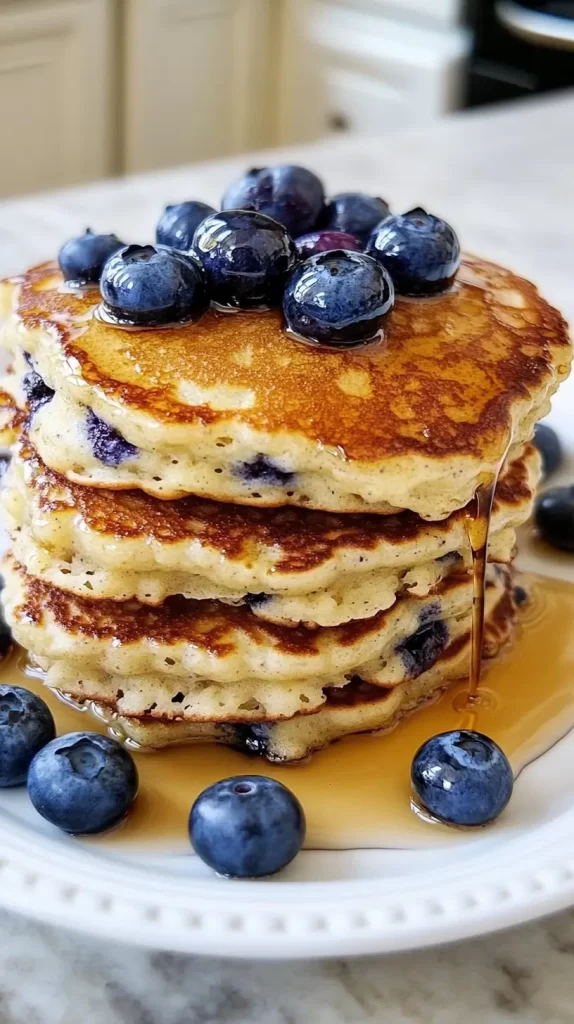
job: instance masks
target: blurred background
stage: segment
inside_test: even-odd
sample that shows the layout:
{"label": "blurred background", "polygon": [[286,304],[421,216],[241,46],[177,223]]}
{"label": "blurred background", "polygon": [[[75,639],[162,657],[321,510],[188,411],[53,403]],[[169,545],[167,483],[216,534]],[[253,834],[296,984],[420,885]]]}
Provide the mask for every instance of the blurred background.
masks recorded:
{"label": "blurred background", "polygon": [[417,126],[450,111],[574,85],[574,0],[524,0],[520,3],[491,0],[0,0],[0,108],[2,112],[3,157],[0,161],[0,197],[18,194],[314,139],[334,133],[356,132],[383,135]]}

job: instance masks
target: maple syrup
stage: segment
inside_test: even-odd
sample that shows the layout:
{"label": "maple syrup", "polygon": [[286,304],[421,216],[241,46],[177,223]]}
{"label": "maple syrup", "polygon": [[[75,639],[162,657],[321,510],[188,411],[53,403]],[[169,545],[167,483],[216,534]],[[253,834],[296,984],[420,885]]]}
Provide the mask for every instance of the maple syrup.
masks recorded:
{"label": "maple syrup", "polygon": [[[140,792],[133,812],[121,828],[98,838],[79,841],[120,844],[178,853],[190,852],[186,823],[192,802],[204,787],[229,775],[248,773],[272,776],[289,786],[302,802],[308,821],[307,847],[317,849],[360,849],[388,847],[425,847],[469,841],[468,833],[420,820],[410,809],[410,765],[418,746],[435,733],[461,727],[461,710],[465,708],[468,680],[453,684],[438,700],[410,716],[385,735],[360,735],[337,742],[302,765],[280,767],[215,744],[190,745],[153,752],[134,752],[140,776]],[[574,613],[574,585],[537,576],[525,578],[531,601],[520,611],[516,640],[495,660],[485,664],[479,699],[473,709],[474,727],[492,737],[505,750],[516,774],[574,727],[574,646],[570,638]],[[28,687],[41,695],[50,705],[60,733],[80,729],[104,731],[106,727],[88,714],[69,707],[25,671],[25,654],[19,650],[3,664],[0,674],[4,680]]]}
{"label": "maple syrup", "polygon": [[481,674],[484,633],[485,592],[488,540],[493,499],[498,477],[498,473],[479,487],[466,517],[466,530],[471,549],[472,558],[473,594],[471,629],[471,644],[467,703],[471,704],[476,701]]}

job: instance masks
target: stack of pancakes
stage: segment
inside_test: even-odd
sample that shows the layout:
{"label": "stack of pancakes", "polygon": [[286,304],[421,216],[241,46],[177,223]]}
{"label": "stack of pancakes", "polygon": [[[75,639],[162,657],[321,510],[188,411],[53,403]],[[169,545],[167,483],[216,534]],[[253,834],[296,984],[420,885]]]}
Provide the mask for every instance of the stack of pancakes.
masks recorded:
{"label": "stack of pancakes", "polygon": [[198,324],[150,330],[117,328],[97,318],[98,292],[65,289],[56,265],[47,263],[1,286],[2,344],[12,356],[0,405],[0,425],[14,447],[2,499],[12,544],[4,566],[6,615],[16,638],[45,672],[46,683],[70,699],[89,706],[135,743],[152,747],[194,738],[217,739],[280,761],[296,760],[345,734],[383,728],[468,670],[472,590],[466,522],[477,490],[502,466],[494,501],[487,573],[485,654],[494,654],[513,629],[514,605],[511,568],[516,528],[529,516],[540,460],[528,439],[571,361],[565,323],[530,284],[501,269],[471,258],[464,260],[454,290],[430,301],[398,299],[381,344],[352,351],[318,349],[287,336],[278,313],[207,313]]}

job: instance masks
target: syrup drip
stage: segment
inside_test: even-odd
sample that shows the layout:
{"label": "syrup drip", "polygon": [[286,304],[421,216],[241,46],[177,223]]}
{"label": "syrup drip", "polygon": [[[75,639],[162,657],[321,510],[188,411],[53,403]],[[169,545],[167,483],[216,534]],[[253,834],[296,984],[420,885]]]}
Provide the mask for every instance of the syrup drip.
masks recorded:
{"label": "syrup drip", "polygon": [[465,524],[472,555],[473,595],[471,626],[471,646],[468,687],[466,705],[469,720],[459,723],[459,728],[476,729],[473,712],[474,707],[480,700],[479,688],[481,677],[484,634],[484,620],[486,573],[488,553],[488,543],[493,500],[501,469],[507,457],[510,445],[508,444],[494,474],[486,476],[479,485],[470,509],[466,515]]}
{"label": "syrup drip", "polygon": [[[280,767],[215,744],[188,745],[149,753],[133,751],[140,776],[140,792],[134,809],[122,827],[104,836],[77,841],[119,845],[124,849],[166,854],[188,854],[187,821],[191,804],[202,789],[222,778],[237,774],[260,774],[276,778],[292,789],[304,806],[308,822],[307,849],[427,848],[475,840],[475,835],[418,819],[410,807],[410,765],[417,748],[437,732],[460,728],[462,711],[466,706],[468,680],[453,684],[439,699],[407,717],[387,734],[349,737],[316,754],[307,764]],[[516,640],[496,659],[485,663],[479,701],[473,707],[475,727],[493,738],[506,751],[516,775],[574,727],[574,646],[571,635],[574,618],[574,585],[557,580],[531,576],[523,580],[532,597],[519,614]],[[77,730],[106,731],[104,724],[63,703],[35,677],[23,673],[25,655],[18,651],[0,667],[1,681],[23,685],[42,696],[52,708],[59,733]],[[504,816],[513,813],[514,802],[495,827],[504,829]]]}
{"label": "syrup drip", "polygon": [[471,646],[468,697],[467,703],[472,705],[476,700],[481,674],[484,627],[485,592],[488,541],[491,513],[494,494],[498,477],[498,473],[477,489],[472,506],[466,517],[466,530],[472,552],[473,596],[471,632]]}

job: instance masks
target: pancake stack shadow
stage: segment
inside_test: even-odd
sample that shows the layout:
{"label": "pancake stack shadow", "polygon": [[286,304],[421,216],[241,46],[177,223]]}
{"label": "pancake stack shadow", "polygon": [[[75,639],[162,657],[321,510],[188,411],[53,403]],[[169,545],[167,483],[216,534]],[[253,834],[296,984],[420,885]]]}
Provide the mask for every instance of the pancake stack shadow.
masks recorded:
{"label": "pancake stack shadow", "polygon": [[48,263],[4,285],[0,300],[1,342],[12,358],[0,398],[0,427],[13,452],[1,499],[11,544],[3,569],[5,614],[16,638],[45,672],[46,684],[91,709],[132,742],[150,748],[188,740],[214,739],[275,761],[295,761],[348,734],[385,728],[468,671],[472,593],[466,514],[483,474],[493,471],[508,447],[494,499],[487,571],[485,656],[494,655],[512,632],[515,616],[512,576],[515,530],[528,517],[540,469],[538,454],[529,443],[535,421],[547,411],[550,395],[569,368],[565,324],[528,283],[479,260],[465,261],[457,290],[429,303],[398,302],[380,350],[349,353],[314,350],[286,336],[276,313],[208,314],[198,324],[154,331],[125,331],[92,318],[98,295],[64,291],[56,266]]}

